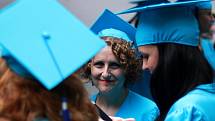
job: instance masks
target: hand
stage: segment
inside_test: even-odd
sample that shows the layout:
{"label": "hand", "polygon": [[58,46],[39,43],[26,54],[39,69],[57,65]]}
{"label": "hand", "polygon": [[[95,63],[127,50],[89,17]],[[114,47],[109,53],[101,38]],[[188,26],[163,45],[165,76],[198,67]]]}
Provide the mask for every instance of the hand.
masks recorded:
{"label": "hand", "polygon": [[124,119],[119,117],[111,117],[110,115],[110,118],[114,121],[137,121],[133,118],[128,118]]}
{"label": "hand", "polygon": [[[133,118],[128,118],[124,119],[119,117],[115,117],[109,116],[112,120],[113,121],[137,121]],[[105,121],[103,119],[99,118],[99,121]]]}

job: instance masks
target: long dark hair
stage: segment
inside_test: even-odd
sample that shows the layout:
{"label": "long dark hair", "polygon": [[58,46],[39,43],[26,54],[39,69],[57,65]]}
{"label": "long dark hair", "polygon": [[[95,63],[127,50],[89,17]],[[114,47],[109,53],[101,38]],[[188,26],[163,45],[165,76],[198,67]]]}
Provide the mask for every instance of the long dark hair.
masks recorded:
{"label": "long dark hair", "polygon": [[211,68],[201,52],[198,47],[187,46],[185,45],[172,44],[168,43],[170,44],[158,44],[159,57],[159,61],[157,66],[151,77],[151,85],[150,83],[152,95],[154,100],[157,104],[160,110],[160,117],[158,117],[158,120],[164,120],[165,117],[168,111],[173,104],[173,103],[193,89],[197,86],[201,84],[205,84],[212,83],[213,73],[212,68]]}

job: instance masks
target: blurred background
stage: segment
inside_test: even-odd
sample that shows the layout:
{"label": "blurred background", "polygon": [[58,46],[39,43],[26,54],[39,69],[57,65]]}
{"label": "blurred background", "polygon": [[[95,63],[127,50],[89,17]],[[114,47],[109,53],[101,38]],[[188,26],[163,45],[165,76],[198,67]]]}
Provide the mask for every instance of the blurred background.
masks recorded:
{"label": "blurred background", "polygon": [[[90,26],[106,7],[107,8],[113,12],[116,13],[121,11],[135,6],[135,5],[128,2],[132,0],[58,0],[63,4],[75,15],[80,19],[88,26]],[[135,15],[133,14],[129,14],[127,15],[123,15],[119,16],[121,17],[125,20],[131,20],[129,19]],[[213,3],[213,11],[215,14],[215,0]]]}
{"label": "blurred background", "polygon": [[[61,3],[72,13],[83,22],[86,26],[90,26],[92,24],[105,8],[107,8],[112,11],[116,13],[134,6],[134,5],[128,2],[131,0],[57,0]],[[6,5],[16,0],[0,0],[0,9],[4,7]],[[126,20],[128,20],[135,14],[130,14],[128,15],[119,16]],[[213,11],[215,14],[215,2],[213,2]]]}

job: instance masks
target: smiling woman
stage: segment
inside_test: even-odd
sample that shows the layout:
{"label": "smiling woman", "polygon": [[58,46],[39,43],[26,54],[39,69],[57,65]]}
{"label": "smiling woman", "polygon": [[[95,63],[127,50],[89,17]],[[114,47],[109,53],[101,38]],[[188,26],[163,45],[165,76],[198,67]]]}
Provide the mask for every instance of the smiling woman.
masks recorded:
{"label": "smiling woman", "polygon": [[[92,96],[91,100],[108,115],[116,117],[127,118],[133,118],[137,121],[153,121],[157,117],[159,112],[157,107],[155,103],[148,99],[139,95],[132,91],[127,88],[128,83],[132,82],[137,81],[139,72],[140,72],[142,63],[141,59],[137,56],[136,50],[133,45],[135,30],[132,26],[122,20],[111,12],[106,10],[99,18],[92,27],[91,30],[107,43],[107,46],[102,49],[86,66],[84,76],[89,78],[99,91],[98,94]],[[110,19],[115,22],[106,21]]]}
{"label": "smiling woman", "polygon": [[[95,102],[104,112],[111,116],[126,118],[135,118],[136,121],[140,121],[144,119],[154,120],[154,119],[158,114],[158,110],[155,104],[148,99],[137,94],[131,91],[127,88],[127,84],[132,82],[137,81],[139,73],[141,69],[141,60],[137,58],[137,57],[131,43],[125,40],[113,37],[102,37],[106,42],[108,46],[104,47],[86,66],[84,76],[91,80],[94,85],[99,89],[99,93],[91,97],[91,100]],[[137,105],[142,107],[146,109],[137,109]]]}
{"label": "smiling woman", "polygon": [[[122,40],[110,37],[108,37],[104,38],[105,39],[108,45],[108,46],[102,49],[101,52],[94,57],[91,62],[91,77],[94,84],[98,87],[101,92],[105,92],[109,90],[112,90],[111,85],[114,86],[114,89],[120,90],[125,87],[127,82],[135,81],[138,76],[138,70],[139,65],[138,61],[135,57],[135,53],[134,50],[130,50],[131,44],[125,41],[120,41]],[[107,87],[108,88],[104,89],[106,85]],[[104,88],[101,87],[104,86]]]}

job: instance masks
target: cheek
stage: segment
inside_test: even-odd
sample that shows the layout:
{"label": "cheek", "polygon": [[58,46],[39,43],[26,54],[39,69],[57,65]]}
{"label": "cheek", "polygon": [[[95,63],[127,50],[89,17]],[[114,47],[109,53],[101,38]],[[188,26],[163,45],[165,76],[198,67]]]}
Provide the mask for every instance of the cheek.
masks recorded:
{"label": "cheek", "polygon": [[125,72],[124,71],[120,69],[121,70],[117,70],[113,72],[113,73],[118,80],[125,80]]}
{"label": "cheek", "polygon": [[99,69],[92,67],[91,70],[91,77],[94,78],[95,78],[99,75],[100,71]]}
{"label": "cheek", "polygon": [[149,56],[147,63],[148,61],[147,65],[148,63],[148,67],[152,73],[157,66],[158,62],[158,55],[154,55],[150,57]]}
{"label": "cheek", "polygon": [[151,62],[152,67],[151,65],[153,71],[156,67],[158,62],[157,57],[154,57]]}
{"label": "cheek", "polygon": [[99,73],[98,75],[98,70],[94,68],[91,68],[91,76],[90,74],[91,80],[94,86],[95,84],[96,88],[98,85],[98,81],[99,75],[98,77]]}

